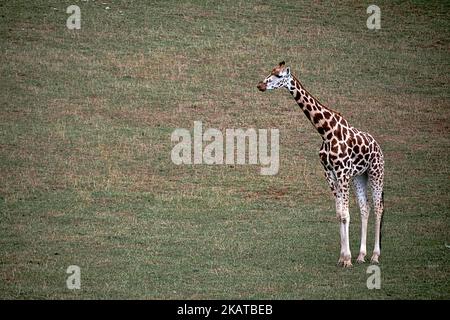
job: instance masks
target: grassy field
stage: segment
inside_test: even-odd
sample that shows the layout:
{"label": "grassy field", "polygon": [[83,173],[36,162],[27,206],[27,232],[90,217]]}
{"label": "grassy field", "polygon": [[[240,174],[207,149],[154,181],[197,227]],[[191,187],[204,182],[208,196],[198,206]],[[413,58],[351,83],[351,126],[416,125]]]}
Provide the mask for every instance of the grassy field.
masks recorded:
{"label": "grassy field", "polygon": [[[0,298],[5,299],[242,299],[450,299],[450,286],[450,184],[450,6],[448,1],[377,1],[381,11],[381,30],[373,31],[366,28],[368,2],[352,1],[329,2],[275,1],[68,1],[0,1],[1,73],[0,128]],[[280,61],[284,59],[308,90],[323,103],[341,112],[352,125],[371,133],[380,142],[386,158],[385,211],[380,291],[366,289],[368,263],[345,270],[336,266],[339,253],[339,227],[335,217],[334,203],[317,156],[322,141],[286,90],[261,94],[255,86]],[[205,128],[278,128],[280,132],[280,170],[276,176],[261,176],[259,165],[174,165],[171,160],[171,134],[175,128],[193,128],[194,121],[202,121]],[[359,247],[359,211],[352,194],[350,237],[354,259]],[[67,7],[73,3],[81,7],[81,30],[66,29]],[[81,269],[81,290],[67,290],[67,266],[78,265]],[[373,214],[369,221],[368,252],[373,249]]]}

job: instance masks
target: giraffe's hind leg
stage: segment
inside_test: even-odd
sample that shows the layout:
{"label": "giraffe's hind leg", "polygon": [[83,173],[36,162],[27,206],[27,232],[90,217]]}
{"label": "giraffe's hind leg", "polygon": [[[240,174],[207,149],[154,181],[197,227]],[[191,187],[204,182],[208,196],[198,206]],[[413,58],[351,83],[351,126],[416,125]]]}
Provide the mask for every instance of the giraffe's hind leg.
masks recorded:
{"label": "giraffe's hind leg", "polygon": [[368,177],[367,173],[363,174],[364,175],[354,177],[353,180],[356,195],[360,209],[361,221],[361,238],[360,249],[359,254],[357,260],[358,263],[364,263],[365,261],[366,251],[367,227],[369,215],[369,205],[367,199],[367,187]]}
{"label": "giraffe's hind leg", "polygon": [[375,241],[373,254],[371,260],[372,263],[379,263],[379,257],[381,253],[381,232],[383,216],[384,207],[383,190],[383,184],[384,172],[383,163],[379,163],[377,167],[371,172],[369,172],[369,179],[371,187],[374,205],[375,221]]}

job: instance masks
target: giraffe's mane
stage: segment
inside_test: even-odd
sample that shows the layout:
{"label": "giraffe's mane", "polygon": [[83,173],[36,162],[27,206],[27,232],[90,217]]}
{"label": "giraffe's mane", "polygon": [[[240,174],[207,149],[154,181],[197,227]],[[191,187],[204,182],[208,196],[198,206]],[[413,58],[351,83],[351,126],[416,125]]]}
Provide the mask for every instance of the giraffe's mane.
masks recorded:
{"label": "giraffe's mane", "polygon": [[339,112],[328,107],[321,102],[315,97],[307,90],[305,89],[303,85],[298,79],[295,75],[292,74],[293,79],[299,84],[302,89],[303,90],[310,96],[314,98],[321,106],[329,111],[342,117],[342,114]]}

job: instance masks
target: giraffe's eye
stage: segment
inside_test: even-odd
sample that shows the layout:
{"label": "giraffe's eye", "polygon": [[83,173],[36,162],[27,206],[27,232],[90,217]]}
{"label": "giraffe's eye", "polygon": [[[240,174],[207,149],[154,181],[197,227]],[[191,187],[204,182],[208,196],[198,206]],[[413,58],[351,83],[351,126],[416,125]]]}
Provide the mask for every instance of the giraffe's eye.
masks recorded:
{"label": "giraffe's eye", "polygon": [[274,76],[276,76],[278,78],[282,78],[282,76],[277,74],[274,74]]}

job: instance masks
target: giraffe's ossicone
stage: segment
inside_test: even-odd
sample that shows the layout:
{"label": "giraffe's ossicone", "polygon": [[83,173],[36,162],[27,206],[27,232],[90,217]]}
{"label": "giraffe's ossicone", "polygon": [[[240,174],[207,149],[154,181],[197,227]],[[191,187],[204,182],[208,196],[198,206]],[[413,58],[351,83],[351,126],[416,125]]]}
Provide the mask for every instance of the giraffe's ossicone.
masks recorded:
{"label": "giraffe's ossicone", "polygon": [[321,136],[323,141],[319,154],[321,162],[325,170],[325,176],[335,198],[336,204],[336,212],[340,225],[341,250],[338,264],[348,268],[352,265],[349,241],[349,225],[350,221],[349,206],[349,194],[350,182],[354,185],[361,215],[361,244],[357,262],[361,263],[365,262],[366,249],[367,226],[369,214],[369,206],[367,198],[367,185],[371,188],[375,214],[375,242],[371,262],[378,263],[381,250],[381,229],[383,213],[383,195],[384,163],[383,154],[380,146],[370,134],[354,128],[337,112],[323,105],[307,91],[296,77],[291,73],[290,68],[285,66],[284,60],[276,66],[266,78],[256,86],[260,91],[264,91],[283,87],[289,90],[297,103]]}

